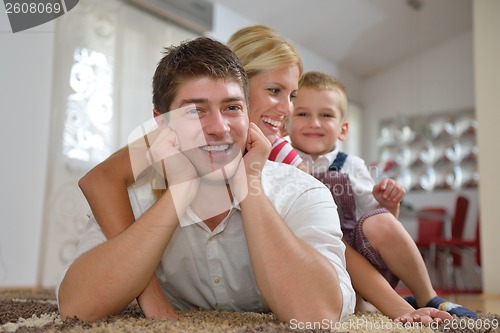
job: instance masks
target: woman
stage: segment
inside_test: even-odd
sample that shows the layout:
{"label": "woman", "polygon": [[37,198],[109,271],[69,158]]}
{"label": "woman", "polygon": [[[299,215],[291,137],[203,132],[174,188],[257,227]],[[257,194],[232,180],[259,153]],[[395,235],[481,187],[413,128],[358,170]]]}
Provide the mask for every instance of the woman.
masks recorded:
{"label": "woman", "polygon": [[293,101],[297,94],[298,82],[303,72],[303,66],[299,55],[292,45],[266,26],[259,25],[241,29],[232,35],[228,41],[228,45],[241,61],[250,80],[250,108],[249,117],[263,132],[273,145],[269,160],[293,165],[307,171],[301,159],[288,142],[280,136],[280,130],[283,126],[286,119],[290,116],[293,109]]}

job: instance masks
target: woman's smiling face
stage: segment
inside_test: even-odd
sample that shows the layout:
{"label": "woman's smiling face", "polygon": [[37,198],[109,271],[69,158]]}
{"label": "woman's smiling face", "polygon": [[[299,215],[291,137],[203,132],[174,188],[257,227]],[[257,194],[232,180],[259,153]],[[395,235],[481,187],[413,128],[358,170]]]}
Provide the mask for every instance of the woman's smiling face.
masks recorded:
{"label": "woman's smiling face", "polygon": [[280,128],[285,119],[290,116],[293,109],[293,101],[297,93],[299,77],[299,70],[298,66],[290,66],[279,69],[262,72],[255,75],[250,79],[250,101],[249,105],[250,109],[249,115],[250,121],[254,122],[263,132],[272,144],[276,139]]}

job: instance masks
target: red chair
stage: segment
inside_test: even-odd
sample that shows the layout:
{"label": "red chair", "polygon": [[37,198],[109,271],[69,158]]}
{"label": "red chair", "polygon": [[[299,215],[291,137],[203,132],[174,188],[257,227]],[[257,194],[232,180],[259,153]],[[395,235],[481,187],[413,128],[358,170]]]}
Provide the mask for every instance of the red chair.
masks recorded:
{"label": "red chair", "polygon": [[428,249],[432,241],[438,238],[443,237],[444,227],[447,213],[445,208],[439,207],[428,207],[422,209],[417,213],[418,223],[418,232],[417,237],[416,244],[419,249]]}
{"label": "red chair", "polygon": [[418,226],[417,238],[415,242],[423,257],[427,267],[427,269],[432,280],[436,279],[436,274],[433,259],[434,259],[431,255],[430,245],[433,240],[444,237],[444,229],[447,217],[447,212],[445,208],[441,207],[426,207],[417,212]]}
{"label": "red chair", "polygon": [[[453,216],[451,227],[451,238],[439,237],[431,240],[430,249],[431,262],[435,263],[436,261],[438,252],[443,254],[446,263],[448,264],[446,268],[452,270],[453,285],[453,289],[456,289],[460,275],[457,275],[457,268],[462,267],[462,259],[463,249],[470,247],[478,248],[479,240],[479,227],[476,225],[476,240],[464,240],[463,235],[469,204],[469,200],[463,196],[458,196],[456,203],[455,212]],[[463,289],[463,285],[459,288]]]}
{"label": "red chair", "polygon": [[478,216],[476,224],[474,239],[450,239],[445,241],[435,242],[431,243],[431,251],[435,261],[438,254],[442,255],[452,272],[453,291],[464,290],[475,292],[481,292],[482,288],[469,288],[471,283],[467,284],[467,289],[462,275],[457,273],[463,266],[463,256],[467,255],[472,256],[474,263],[473,269],[477,276],[480,282],[481,278],[480,238],[480,221]]}

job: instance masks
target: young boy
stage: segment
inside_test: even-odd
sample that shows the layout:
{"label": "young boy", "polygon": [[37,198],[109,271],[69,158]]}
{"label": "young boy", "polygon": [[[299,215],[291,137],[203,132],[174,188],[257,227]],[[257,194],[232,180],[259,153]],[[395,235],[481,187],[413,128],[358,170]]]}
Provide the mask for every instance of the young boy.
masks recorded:
{"label": "young boy", "polygon": [[[156,202],[149,183],[135,185],[130,196],[137,218],[135,222],[118,235],[108,240],[94,218],[90,218],[87,229],[78,247],[77,257],[62,275],[56,291],[61,317],[76,316],[82,319],[93,320],[120,312],[147,287],[156,271],[162,294],[178,309],[198,308],[241,311],[272,311],[279,320],[288,321],[292,319],[305,322],[338,321],[354,311],[355,296],[345,266],[344,249],[336,207],[328,190],[317,180],[292,166],[266,161],[271,148],[267,138],[257,126],[248,119],[248,79],[236,55],[224,45],[208,38],[198,38],[167,49],[156,70],[153,80],[153,102],[158,113],[170,115],[159,120],[159,130],[146,159],[146,152],[141,156],[155,165],[166,164],[168,187]],[[203,210],[207,207],[223,209],[209,212]],[[241,195],[237,190],[245,187],[249,190]]]}
{"label": "young boy", "polygon": [[[433,289],[423,260],[414,242],[397,219],[399,212],[399,205],[405,193],[404,189],[392,179],[384,179],[378,184],[374,183],[363,160],[359,157],[345,154],[337,149],[337,141],[344,141],[348,132],[349,125],[346,119],[347,97],[343,85],[336,79],[326,74],[317,71],[304,74],[299,84],[299,90],[294,103],[294,110],[289,122],[289,132],[292,145],[302,158],[312,174],[330,188],[338,207],[345,242],[368,260],[387,280],[394,289],[400,279],[408,286],[415,296],[411,303],[415,308],[432,307],[460,316],[476,317],[476,314],[468,309],[440,298]],[[366,284],[363,280],[364,274],[354,273],[349,264],[349,258],[346,253],[348,267],[355,289],[359,292]],[[377,296],[376,290],[366,291],[375,293],[371,296],[360,294],[366,299],[382,299],[383,295]]]}

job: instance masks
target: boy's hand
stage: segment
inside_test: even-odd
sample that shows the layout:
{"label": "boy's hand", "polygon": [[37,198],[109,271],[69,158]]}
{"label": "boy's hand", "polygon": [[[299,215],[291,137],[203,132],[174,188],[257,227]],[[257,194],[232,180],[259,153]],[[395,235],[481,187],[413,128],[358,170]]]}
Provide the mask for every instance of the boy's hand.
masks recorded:
{"label": "boy's hand", "polygon": [[380,206],[386,208],[390,210],[397,209],[406,192],[403,186],[394,180],[389,178],[384,178],[380,183],[376,184],[373,188],[372,193],[377,201],[379,202]]}
{"label": "boy's hand", "polygon": [[403,323],[410,322],[408,323],[416,322],[420,322],[426,324],[433,322],[437,322],[438,323],[444,320],[451,320],[452,316],[447,312],[443,311],[433,308],[421,308],[404,314],[394,320],[394,321]]}

